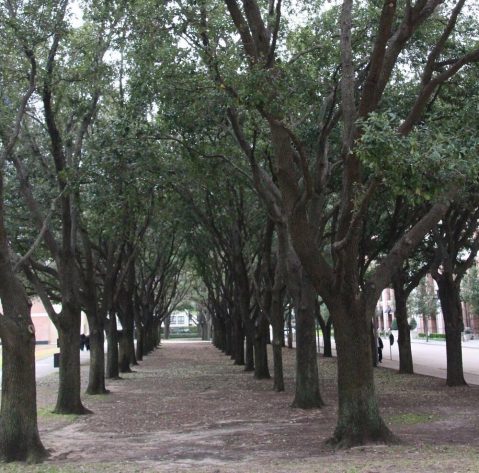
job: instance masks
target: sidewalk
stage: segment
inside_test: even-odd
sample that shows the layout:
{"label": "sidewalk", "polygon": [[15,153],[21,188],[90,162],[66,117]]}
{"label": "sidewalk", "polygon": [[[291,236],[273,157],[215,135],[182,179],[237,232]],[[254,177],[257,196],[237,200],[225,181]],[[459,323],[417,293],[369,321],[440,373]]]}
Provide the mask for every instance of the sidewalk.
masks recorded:
{"label": "sidewalk", "polygon": [[[54,372],[58,372],[58,368],[53,368],[53,354],[59,352],[59,348],[56,347],[56,345],[36,345],[35,352],[35,357],[36,361],[35,365],[36,373],[36,378],[37,380]],[[90,360],[90,351],[80,351],[80,363],[84,363]],[[2,371],[0,368],[0,382],[2,378]],[[1,362],[1,356],[0,361]],[[1,363],[0,364],[1,369]]]}
{"label": "sidewalk", "polygon": [[[433,340],[413,339],[411,345],[414,373],[424,375],[445,379],[447,374],[446,341]],[[463,367],[465,380],[468,384],[479,385],[479,340],[470,340],[463,343]],[[387,369],[399,370],[399,357],[397,339],[391,348],[387,338],[382,338],[384,344],[383,355],[383,361],[378,367]],[[336,356],[335,342],[332,338],[333,355]]]}
{"label": "sidewalk", "polygon": [[[413,339],[411,344],[414,372],[420,374],[446,379],[447,375],[446,341],[429,341]],[[462,346],[464,378],[468,384],[479,385],[479,340],[464,341]],[[389,340],[383,339],[384,344],[383,355],[383,361],[380,365],[381,367],[399,370],[399,358],[397,340],[390,349]]]}

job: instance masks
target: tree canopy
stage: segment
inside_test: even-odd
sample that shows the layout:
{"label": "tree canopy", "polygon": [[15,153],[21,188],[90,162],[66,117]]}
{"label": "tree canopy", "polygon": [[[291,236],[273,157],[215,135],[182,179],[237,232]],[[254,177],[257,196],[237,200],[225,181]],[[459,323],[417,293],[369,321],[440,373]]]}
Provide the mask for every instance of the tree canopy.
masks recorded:
{"label": "tree canopy", "polygon": [[[460,343],[459,281],[477,253],[478,181],[478,90],[479,31],[477,2],[436,0],[352,2],[258,0],[82,1],[5,1],[0,7],[0,115],[1,229],[5,270],[1,278],[14,274],[19,285],[41,298],[59,333],[61,351],[60,384],[56,413],[86,413],[80,400],[79,357],[76,348],[81,312],[86,312],[92,336],[92,361],[88,393],[105,394],[104,335],[108,339],[107,376],[116,377],[157,345],[161,327],[177,307],[195,307],[212,321],[214,343],[258,378],[269,378],[266,346],[272,325],[276,390],[282,390],[281,351],[288,308],[294,307],[297,336],[297,375],[294,405],[305,408],[321,407],[315,342],[315,320],[320,319],[319,300],[324,304],[334,327],[338,358],[339,414],[331,443],[343,447],[375,441],[396,441],[379,414],[371,363],[372,319],[381,291],[392,284],[408,296],[426,269],[432,271],[445,299],[456,301],[447,326],[448,344]],[[431,313],[422,285],[416,291],[417,312],[426,317]],[[448,265],[455,291],[440,288]],[[1,303],[8,307],[11,288],[0,285]],[[475,286],[468,282],[467,298],[476,306]],[[2,340],[17,336],[1,328]],[[58,313],[52,301],[62,303]],[[28,327],[28,308],[23,308]]]}

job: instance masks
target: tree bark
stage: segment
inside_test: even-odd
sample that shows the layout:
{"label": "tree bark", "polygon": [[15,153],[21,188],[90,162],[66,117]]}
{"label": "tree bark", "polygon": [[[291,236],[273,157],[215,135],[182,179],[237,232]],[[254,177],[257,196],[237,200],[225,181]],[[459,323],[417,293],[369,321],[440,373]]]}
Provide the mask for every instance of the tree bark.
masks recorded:
{"label": "tree bark", "polygon": [[283,265],[287,289],[292,298],[295,312],[296,326],[296,380],[295,395],[292,406],[305,409],[322,407],[323,403],[319,389],[319,381],[316,340],[315,308],[316,292],[309,278],[306,274],[296,253],[291,244],[286,225],[277,225],[278,241],[278,262]]}
{"label": "tree bark", "polygon": [[156,348],[158,339],[158,326],[153,322],[152,318],[147,320],[143,328],[143,358],[149,354]]}
{"label": "tree bark", "polygon": [[316,301],[315,309],[316,319],[321,328],[323,336],[323,347],[324,345],[323,356],[326,357],[332,357],[331,336],[332,318],[328,316],[328,320],[325,322],[322,315],[320,306],[319,301]]}
{"label": "tree bark", "polygon": [[255,336],[248,330],[245,339],[246,339],[245,362],[245,366],[244,371],[249,372],[255,371],[255,362],[256,354],[254,353],[255,349],[255,340],[254,342]]}
{"label": "tree bark", "polygon": [[118,336],[116,317],[115,313],[112,311],[109,316],[109,320],[107,334],[107,356],[106,377],[110,379],[120,379],[119,368],[119,359]]}
{"label": "tree bark", "polygon": [[154,349],[159,347],[161,344],[161,335],[162,331],[161,322],[158,317],[155,317],[154,321],[153,322],[154,331],[152,348]]}
{"label": "tree bark", "polygon": [[245,365],[245,345],[244,341],[245,337],[241,319],[237,314],[233,323],[234,328],[233,333],[234,340],[233,341],[234,352],[232,356],[235,365]]}
{"label": "tree bark", "polygon": [[254,337],[254,377],[257,379],[269,379],[271,378],[268,365],[267,348],[267,331],[270,330],[266,318],[260,315],[257,324]]}
{"label": "tree bark", "polygon": [[59,387],[57,400],[54,412],[58,414],[86,414],[90,412],[83,406],[80,395],[81,386],[80,369],[80,353],[79,346],[81,322],[81,308],[67,302],[62,305],[62,314],[58,326],[60,350],[59,383]]}
{"label": "tree bark", "polygon": [[377,331],[375,327],[373,322],[371,322],[370,338],[371,348],[371,353],[372,363],[373,367],[377,367],[379,358],[378,355],[378,344]]}
{"label": "tree bark", "polygon": [[467,384],[464,378],[462,355],[462,345],[461,334],[463,330],[462,308],[460,298],[460,287],[455,282],[451,274],[445,273],[436,279],[438,286],[438,293],[445,324],[446,340],[447,370],[447,377],[446,384],[449,386],[462,386]]}
{"label": "tree bark", "polygon": [[371,363],[370,333],[371,319],[364,310],[357,306],[349,299],[349,303],[330,307],[334,320],[336,346],[338,357],[338,384],[339,408],[337,425],[333,436],[330,442],[337,447],[342,448],[374,442],[389,442],[396,440],[380,416],[375,390],[373,367]]}
{"label": "tree bark", "polygon": [[217,317],[213,317],[213,324],[214,328],[213,337],[213,343],[215,347],[224,352],[226,351],[226,333],[225,324],[224,320]]}
{"label": "tree bark", "polygon": [[231,356],[233,353],[233,325],[231,320],[229,316],[228,318],[225,319],[225,348],[224,352],[227,356]]}
{"label": "tree bark", "polygon": [[[34,334],[29,332],[27,327],[19,323],[15,327],[13,323],[9,330],[3,332],[2,339],[2,393],[0,417],[0,460],[9,462],[14,461],[25,461],[31,463],[35,463],[45,459],[48,455],[40,440],[37,424],[35,366],[35,341]],[[21,315],[23,319],[27,312]],[[29,326],[34,327],[30,322]],[[30,317],[28,308],[28,318]]]}
{"label": "tree bark", "polygon": [[322,329],[323,335],[323,343],[324,347],[323,356],[326,357],[332,357],[332,346],[331,341],[332,323],[332,319],[330,316],[328,320]]}
{"label": "tree bark", "polygon": [[289,349],[293,349],[293,336],[292,317],[292,312],[290,307],[288,311],[287,322],[287,345]]}
{"label": "tree bark", "polygon": [[314,313],[316,296],[315,291],[308,277],[307,277],[301,269],[300,289],[295,298],[296,322],[296,382],[295,397],[291,406],[305,409],[316,408],[320,407],[324,404],[320,395],[315,330],[316,326]]}
{"label": "tree bark", "polygon": [[105,382],[105,364],[104,341],[104,331],[103,322],[94,315],[89,317],[87,312],[87,316],[90,330],[89,339],[90,337],[90,359],[89,380],[86,392],[91,395],[104,394],[110,392],[106,389]]}
{"label": "tree bark", "polygon": [[132,372],[131,367],[130,369],[131,358],[129,338],[129,335],[124,329],[118,332],[119,336],[119,369],[120,373],[128,373]]}
{"label": "tree bark", "polygon": [[7,248],[6,241],[0,237],[0,244],[4,243],[0,249],[0,295],[4,313],[1,317],[0,328],[0,334],[2,342],[2,390],[0,416],[0,461],[26,461],[30,463],[36,463],[46,458],[48,454],[41,442],[38,430],[37,418],[35,368],[35,332],[30,313],[30,305],[25,290],[11,269]]}
{"label": "tree bark", "polygon": [[410,331],[408,322],[407,301],[408,295],[404,289],[404,283],[397,277],[393,279],[393,283],[396,305],[396,309],[395,313],[397,321],[398,329],[399,366],[399,373],[406,374],[413,374],[413,361],[411,347]]}
{"label": "tree bark", "polygon": [[165,340],[168,340],[170,335],[170,316],[167,316],[164,322],[164,336]]}
{"label": "tree bark", "polygon": [[0,413],[0,461],[26,461],[32,463],[41,461],[49,455],[41,442],[38,430],[37,417],[35,367],[35,330],[31,317],[30,304],[24,287],[15,274],[10,260],[8,238],[5,230],[4,213],[4,187],[3,169],[0,169],[0,297],[3,313],[0,317],[0,336],[2,343],[2,389]]}
{"label": "tree bark", "polygon": [[282,349],[284,342],[284,328],[283,305],[284,290],[278,282],[278,267],[277,269],[275,279],[275,284],[272,289],[271,316],[270,314],[273,334],[272,348],[273,348],[274,380],[273,389],[277,392],[281,392],[285,390],[284,383]]}
{"label": "tree bark", "polygon": [[142,361],[145,353],[145,336],[144,334],[145,330],[142,324],[138,325],[137,323],[136,328],[136,334],[137,338],[136,349],[135,353],[137,361]]}

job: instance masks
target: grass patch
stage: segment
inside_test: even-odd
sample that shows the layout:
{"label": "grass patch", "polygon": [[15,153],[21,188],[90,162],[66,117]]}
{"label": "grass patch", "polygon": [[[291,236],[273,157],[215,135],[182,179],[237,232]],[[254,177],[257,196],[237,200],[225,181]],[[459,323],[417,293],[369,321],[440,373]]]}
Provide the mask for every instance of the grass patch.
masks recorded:
{"label": "grass patch", "polygon": [[26,465],[28,464],[13,462],[15,463],[0,463],[0,471],[3,473],[96,473],[100,472],[105,473],[121,473],[125,472],[132,473],[143,473],[146,471],[154,472],[154,469],[146,469],[127,462],[121,464],[111,463],[97,463],[81,465],[66,465],[58,466],[41,464],[37,465]]}
{"label": "grass patch", "polygon": [[432,414],[416,413],[405,413],[389,417],[388,419],[390,423],[408,425],[412,425],[416,424],[433,422],[438,419],[438,416]]}
{"label": "grass patch", "polygon": [[76,471],[71,468],[62,468],[54,466],[35,466],[18,463],[11,463],[9,464],[1,464],[0,468],[2,472],[7,473],[24,473],[28,471],[30,473],[72,473]]}
{"label": "grass patch", "polygon": [[37,413],[38,418],[41,418],[47,420],[65,420],[69,422],[74,422],[78,419],[79,415],[77,414],[60,414],[54,413],[52,407],[41,407],[43,408],[38,408]]}
{"label": "grass patch", "polygon": [[111,394],[91,394],[85,393],[84,396],[88,399],[89,403],[91,401],[99,401],[106,400],[110,398],[111,398]]}

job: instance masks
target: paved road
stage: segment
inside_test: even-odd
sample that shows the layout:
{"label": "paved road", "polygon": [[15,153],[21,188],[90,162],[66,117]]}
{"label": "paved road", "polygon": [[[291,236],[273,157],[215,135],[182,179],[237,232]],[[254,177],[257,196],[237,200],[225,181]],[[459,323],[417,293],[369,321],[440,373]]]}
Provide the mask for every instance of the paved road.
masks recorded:
{"label": "paved road", "polygon": [[[445,342],[439,341],[431,341],[413,340],[411,345],[414,365],[414,371],[419,374],[423,374],[446,379],[447,372],[446,349]],[[479,340],[472,340],[467,342],[463,342],[463,367],[465,380],[470,384],[479,385]],[[385,348],[383,350],[383,363],[380,365],[389,368],[398,369],[399,365],[399,356],[397,342],[390,349],[389,340],[383,340]]]}
{"label": "paved road", "polygon": [[[439,341],[432,341],[426,342],[422,340],[412,340],[412,350],[415,373],[422,374],[446,379],[446,353],[445,342]],[[470,384],[479,385],[479,340],[471,340],[473,341],[463,342],[463,362],[465,379]],[[395,342],[390,351],[389,339],[383,339],[384,344],[383,355],[383,363],[379,366],[382,368],[398,369],[399,365],[399,359],[397,342]],[[38,379],[58,371],[58,368],[53,368],[53,355],[36,362],[36,378]],[[90,353],[86,351],[80,351],[80,357],[81,363],[89,363]],[[170,340],[166,343],[185,343],[185,340]],[[335,354],[334,340],[332,340],[333,354]],[[0,381],[1,379],[1,369],[0,371]]]}
{"label": "paved road", "polygon": [[[36,378],[38,379],[48,375],[55,372],[58,372],[58,368],[53,368],[53,355],[36,362]],[[81,363],[89,361],[90,357],[90,351],[80,351],[80,359]]]}
{"label": "paved road", "polygon": [[[415,373],[446,379],[447,370],[446,351],[445,341],[436,341],[412,340],[411,346]],[[465,380],[470,384],[479,385],[479,340],[472,340],[463,343],[463,363]],[[379,366],[382,368],[399,369],[399,358],[397,340],[391,348],[388,339],[383,337],[384,348],[383,351],[383,361]],[[332,353],[336,354],[334,348]]]}
{"label": "paved road", "polygon": [[[52,373],[57,372],[58,374],[59,368],[53,368],[53,355],[36,362],[36,379],[46,376]],[[89,363],[90,357],[90,352],[85,350],[80,352],[80,364]]]}
{"label": "paved road", "polygon": [[[52,373],[58,372],[59,369],[53,367],[53,354],[36,362],[36,378],[37,380]],[[90,356],[90,352],[84,351],[80,351],[80,360],[81,364],[89,362]],[[0,368],[0,382],[2,377],[2,371]]]}

